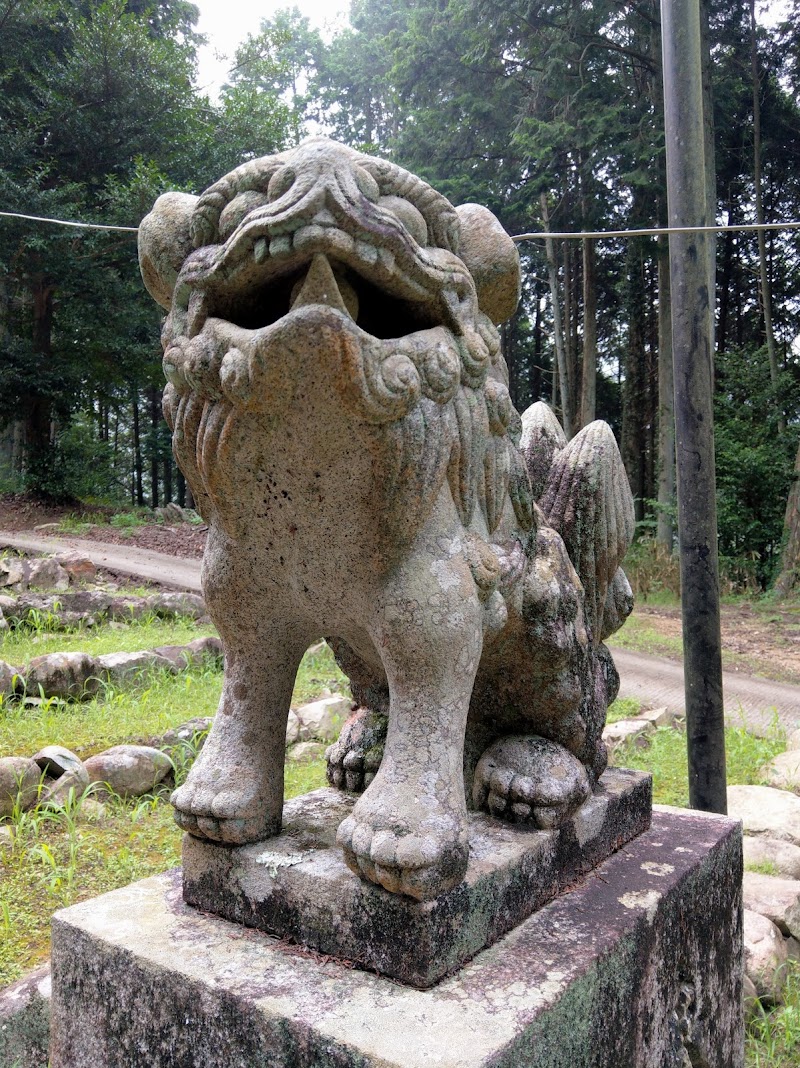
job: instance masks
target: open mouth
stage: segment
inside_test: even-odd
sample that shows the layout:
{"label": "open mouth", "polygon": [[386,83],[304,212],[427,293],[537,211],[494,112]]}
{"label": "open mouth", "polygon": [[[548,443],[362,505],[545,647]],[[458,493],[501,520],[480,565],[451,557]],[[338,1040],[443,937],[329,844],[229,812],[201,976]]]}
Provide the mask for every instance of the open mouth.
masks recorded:
{"label": "open mouth", "polygon": [[307,306],[327,306],[346,314],[363,331],[379,339],[395,339],[420,330],[442,325],[457,329],[458,324],[452,313],[454,295],[464,282],[452,265],[441,263],[432,251],[415,246],[396,227],[388,226],[379,234],[362,232],[356,237],[332,223],[322,226],[318,219],[293,231],[271,234],[264,221],[257,218],[245,222],[211,260],[187,265],[183,292],[187,314],[187,335],[193,338],[210,318],[223,320],[234,326],[251,331],[260,330]]}

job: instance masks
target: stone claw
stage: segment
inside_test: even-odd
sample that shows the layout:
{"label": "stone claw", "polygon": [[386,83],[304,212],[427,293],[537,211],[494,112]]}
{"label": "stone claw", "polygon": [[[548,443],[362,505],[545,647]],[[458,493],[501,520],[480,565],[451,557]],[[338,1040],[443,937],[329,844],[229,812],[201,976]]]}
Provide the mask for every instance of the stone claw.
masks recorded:
{"label": "stone claw", "polygon": [[339,740],[326,750],[327,768],[326,772],[328,781],[331,785],[352,793],[362,793],[374,778],[382,759],[387,727],[386,717],[365,708],[359,708],[344,724]]}
{"label": "stone claw", "polygon": [[473,786],[473,801],[476,807],[487,811],[493,816],[515,822],[532,823],[540,829],[552,829],[567,820],[589,796],[591,789],[587,772],[579,760],[557,743],[535,736],[510,736],[493,743],[482,756],[476,768]]}

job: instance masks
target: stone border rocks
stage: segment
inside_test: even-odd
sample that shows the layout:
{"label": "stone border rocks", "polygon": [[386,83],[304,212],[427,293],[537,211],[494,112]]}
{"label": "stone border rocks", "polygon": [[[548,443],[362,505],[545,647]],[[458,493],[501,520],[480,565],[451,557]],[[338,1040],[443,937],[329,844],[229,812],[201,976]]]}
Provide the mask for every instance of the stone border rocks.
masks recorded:
{"label": "stone border rocks", "polygon": [[35,694],[47,698],[57,698],[65,700],[79,700],[93,696],[106,684],[129,685],[144,673],[153,669],[162,669],[174,674],[210,659],[221,662],[223,654],[221,639],[206,635],[184,645],[161,646],[151,650],[105,654],[94,657],[80,651],[52,653],[33,658],[26,667],[16,668],[0,660],[0,694],[15,695]]}

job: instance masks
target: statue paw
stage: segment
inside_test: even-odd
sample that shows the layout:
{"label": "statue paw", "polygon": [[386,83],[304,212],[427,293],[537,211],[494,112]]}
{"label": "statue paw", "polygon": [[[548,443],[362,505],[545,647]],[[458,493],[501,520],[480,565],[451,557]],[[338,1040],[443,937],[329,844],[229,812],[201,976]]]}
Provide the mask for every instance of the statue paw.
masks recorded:
{"label": "statue paw", "polygon": [[380,776],[339,827],[336,840],[342,846],[347,864],[358,875],[382,886],[393,893],[404,894],[420,900],[432,899],[461,882],[465,874],[469,852],[466,813],[450,810],[440,804],[425,808],[422,813],[403,811],[409,801],[388,785],[381,791]]}
{"label": "statue paw", "polygon": [[385,716],[365,708],[359,708],[344,724],[338,740],[326,750],[327,767],[326,772],[328,781],[332,786],[354,793],[362,792],[373,780],[381,763],[388,724]]}
{"label": "statue paw", "polygon": [[238,768],[233,772],[218,766],[205,769],[198,760],[183,785],[173,792],[171,799],[175,820],[182,829],[196,837],[233,844],[245,844],[273,836],[280,830],[281,812],[272,812],[259,777],[253,773],[249,775]]}
{"label": "statue paw", "polygon": [[476,767],[473,786],[473,800],[476,807],[513,822],[529,822],[541,829],[550,829],[558,826],[576,811],[592,792],[589,779],[583,764],[565,748],[549,740],[536,736],[510,736],[494,742],[482,756]]}

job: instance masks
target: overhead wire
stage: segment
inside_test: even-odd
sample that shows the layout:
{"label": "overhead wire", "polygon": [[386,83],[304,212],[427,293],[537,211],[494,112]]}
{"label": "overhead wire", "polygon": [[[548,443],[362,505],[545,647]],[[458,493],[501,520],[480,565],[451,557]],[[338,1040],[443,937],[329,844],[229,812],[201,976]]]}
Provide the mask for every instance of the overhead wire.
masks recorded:
{"label": "overhead wire", "polygon": [[[723,224],[708,226],[682,227],[665,227],[604,231],[555,232],[535,231],[513,236],[512,240],[517,243],[535,240],[588,240],[619,239],[666,235],[673,233],[696,233],[750,232],[800,229],[800,221],[785,221],[773,223],[759,223]],[[18,219],[77,228],[138,233],[138,227],[122,226],[60,219],[6,211],[0,211],[0,217]]]}

